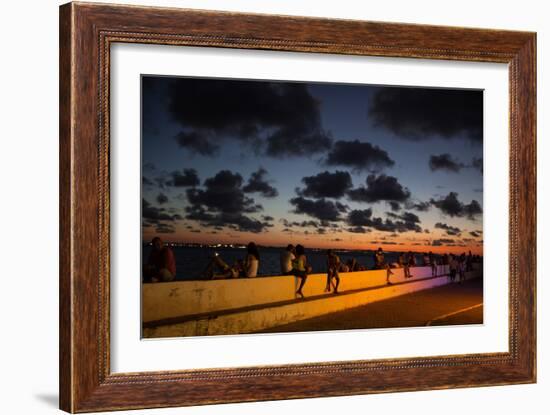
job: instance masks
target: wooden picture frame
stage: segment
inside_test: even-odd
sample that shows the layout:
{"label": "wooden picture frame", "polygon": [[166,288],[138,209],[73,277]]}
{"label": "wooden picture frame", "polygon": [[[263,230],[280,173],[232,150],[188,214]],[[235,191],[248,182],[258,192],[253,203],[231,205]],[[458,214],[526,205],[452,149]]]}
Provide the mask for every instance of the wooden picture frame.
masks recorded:
{"label": "wooden picture frame", "polygon": [[[536,381],[536,322],[535,318],[536,232],[536,33],[523,32],[249,14],[98,4],[70,3],[60,7],[60,408],[69,412],[83,412],[328,396],[526,383]],[[109,78],[110,46],[116,42],[270,50],[505,63],[509,64],[510,144],[510,189],[509,352],[398,359],[293,364],[278,366],[135,373],[110,373],[109,294]]]}

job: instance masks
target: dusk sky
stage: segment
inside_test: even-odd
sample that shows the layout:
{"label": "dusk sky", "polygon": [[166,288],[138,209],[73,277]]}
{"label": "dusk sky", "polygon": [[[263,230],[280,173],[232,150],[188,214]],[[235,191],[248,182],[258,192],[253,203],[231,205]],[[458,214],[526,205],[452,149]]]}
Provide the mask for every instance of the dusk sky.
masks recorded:
{"label": "dusk sky", "polygon": [[386,250],[482,253],[483,167],[483,91],[388,87],[350,84],[304,83],[142,76],[142,209],[144,242],[159,234],[166,241],[201,243],[222,243],[245,244],[250,241],[271,246],[302,243],[307,247],[353,249],[372,249],[382,245]]}

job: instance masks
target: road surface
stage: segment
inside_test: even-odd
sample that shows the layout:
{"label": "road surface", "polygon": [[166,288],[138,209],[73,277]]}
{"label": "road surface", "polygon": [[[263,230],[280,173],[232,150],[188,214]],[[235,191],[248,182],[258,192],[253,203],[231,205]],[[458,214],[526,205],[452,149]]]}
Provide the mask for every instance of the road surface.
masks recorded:
{"label": "road surface", "polygon": [[448,325],[483,324],[483,284],[481,278],[460,284],[456,283],[417,292],[343,311],[270,328],[260,332],[262,333],[317,331],[351,329],[406,327]]}

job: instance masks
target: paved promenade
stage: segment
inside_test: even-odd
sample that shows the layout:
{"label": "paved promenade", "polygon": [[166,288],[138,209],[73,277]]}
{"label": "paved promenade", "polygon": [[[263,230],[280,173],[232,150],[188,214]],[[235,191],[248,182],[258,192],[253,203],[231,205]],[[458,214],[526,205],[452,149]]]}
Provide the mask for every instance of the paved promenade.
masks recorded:
{"label": "paved promenade", "polygon": [[478,324],[483,323],[483,289],[482,278],[470,280],[462,284],[457,283],[417,292],[343,311],[271,328],[261,333],[290,332],[324,330],[379,328],[431,326],[441,325]]}

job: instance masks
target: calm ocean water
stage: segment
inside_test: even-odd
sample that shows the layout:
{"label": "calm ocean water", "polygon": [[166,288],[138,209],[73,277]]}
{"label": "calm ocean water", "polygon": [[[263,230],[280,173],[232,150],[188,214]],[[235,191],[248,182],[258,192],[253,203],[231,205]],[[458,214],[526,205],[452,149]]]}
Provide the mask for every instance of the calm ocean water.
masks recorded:
{"label": "calm ocean water", "polygon": [[[212,249],[197,247],[172,247],[175,256],[177,269],[176,276],[176,280],[190,280],[203,279],[202,274],[216,251],[224,261],[230,265],[236,260],[245,258],[246,252],[245,248],[220,248]],[[280,275],[280,254],[283,248],[259,248],[260,256],[259,276]],[[367,270],[374,267],[374,251],[335,251],[343,263],[353,258],[361,265],[366,266]],[[306,250],[306,255],[309,263],[313,268],[313,273],[321,273],[326,272],[326,255],[325,251],[317,250]],[[385,257],[386,261],[391,263],[396,262],[399,254],[395,252],[385,252]],[[143,247],[143,263],[146,263],[151,248],[148,244]],[[417,263],[421,263],[421,254],[416,254]]]}

